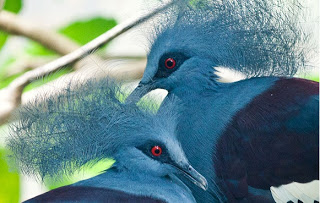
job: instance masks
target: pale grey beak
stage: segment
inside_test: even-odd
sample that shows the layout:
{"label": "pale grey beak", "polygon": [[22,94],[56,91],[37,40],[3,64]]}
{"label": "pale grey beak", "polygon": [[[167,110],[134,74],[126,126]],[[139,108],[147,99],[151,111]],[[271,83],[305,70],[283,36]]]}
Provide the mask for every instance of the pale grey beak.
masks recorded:
{"label": "pale grey beak", "polygon": [[198,172],[190,165],[186,165],[184,166],[173,166],[177,169],[185,176],[190,180],[196,185],[206,191],[208,188],[208,184],[206,178],[204,177]]}
{"label": "pale grey beak", "polygon": [[140,82],[139,84],[127,98],[126,100],[126,104],[134,104],[138,102],[141,98],[149,92],[154,89],[153,84],[151,83],[142,83]]}

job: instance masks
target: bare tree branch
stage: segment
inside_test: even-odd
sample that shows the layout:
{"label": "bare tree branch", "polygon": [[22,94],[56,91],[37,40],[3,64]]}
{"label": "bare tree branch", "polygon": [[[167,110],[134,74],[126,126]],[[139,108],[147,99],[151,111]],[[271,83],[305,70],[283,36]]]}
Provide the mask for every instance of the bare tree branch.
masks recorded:
{"label": "bare tree branch", "polygon": [[[24,74],[16,79],[7,87],[1,90],[0,91],[0,106],[7,106],[7,108],[0,108],[0,125],[6,122],[9,117],[14,110],[21,104],[21,97],[23,89],[27,85],[31,82],[37,79],[53,72],[57,70],[61,67],[65,66],[74,62],[87,55],[94,50],[107,43],[119,35],[136,26],[146,21],[160,12],[166,9],[173,4],[174,0],[172,0],[148,13],[138,18],[134,19],[130,19],[116,26],[110,30],[83,46],[70,53],[47,64],[39,67]],[[93,57],[95,56],[89,56],[91,61],[90,62],[100,63],[102,62]],[[5,27],[4,23],[0,22],[0,26]],[[13,28],[7,25],[8,31]]]}
{"label": "bare tree branch", "polygon": [[[6,11],[2,11],[0,14],[0,29],[8,33],[15,35],[27,37],[41,44],[47,48],[61,55],[67,54],[80,48],[81,46],[74,42],[70,39],[58,33],[43,28],[32,23],[26,21],[22,19],[18,16],[13,13]],[[80,62],[74,64],[74,69],[79,69],[84,65]],[[89,60],[93,59],[97,61],[103,60],[97,56],[91,55]],[[51,61],[47,61],[46,63],[42,63],[36,66],[37,67],[43,65]],[[23,66],[26,67],[27,64]]]}
{"label": "bare tree branch", "polygon": [[[13,13],[6,11],[2,11],[0,14],[0,29],[6,32],[14,35],[23,36],[31,39],[41,44],[50,50],[54,51],[60,55],[64,55],[68,54],[82,47],[75,42],[70,39],[58,33],[43,28],[32,23],[26,21],[22,19],[18,16]],[[25,59],[14,64],[10,68],[13,73],[7,73],[10,75],[20,72],[29,68],[35,69],[36,67],[41,66],[49,62],[43,58],[39,59]],[[138,58],[142,59],[142,57],[122,56],[117,56],[113,57],[104,57],[104,59],[112,59],[117,57],[122,58]],[[76,63],[74,68],[78,69],[82,67],[82,63]],[[93,56],[95,60],[103,60],[102,58],[100,59],[96,56],[90,55],[91,60]],[[16,68],[19,70],[12,70],[11,68]]]}
{"label": "bare tree branch", "polygon": [[38,42],[47,48],[56,52],[61,55],[67,54],[75,50],[80,47],[78,44],[72,41],[68,38],[62,35],[40,27],[33,24],[29,22],[25,21],[18,16],[10,12],[4,10],[0,12],[0,29],[8,33],[12,34],[26,37]]}

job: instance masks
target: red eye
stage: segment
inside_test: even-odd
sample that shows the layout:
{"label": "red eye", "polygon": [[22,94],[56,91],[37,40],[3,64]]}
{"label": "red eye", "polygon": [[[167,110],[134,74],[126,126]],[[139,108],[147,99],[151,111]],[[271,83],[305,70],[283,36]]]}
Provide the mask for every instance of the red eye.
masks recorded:
{"label": "red eye", "polygon": [[169,69],[173,69],[176,65],[176,61],[172,58],[167,58],[165,61],[165,67]]}
{"label": "red eye", "polygon": [[162,148],[159,146],[154,146],[153,148],[152,146],[151,153],[155,156],[160,156],[162,153]]}

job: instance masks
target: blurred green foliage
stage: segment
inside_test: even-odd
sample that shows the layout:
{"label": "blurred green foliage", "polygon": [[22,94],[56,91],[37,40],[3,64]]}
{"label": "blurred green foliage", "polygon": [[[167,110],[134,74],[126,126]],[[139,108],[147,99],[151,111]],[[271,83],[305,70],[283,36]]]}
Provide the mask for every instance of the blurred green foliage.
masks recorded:
{"label": "blurred green foliage", "polygon": [[106,160],[102,160],[97,163],[93,165],[87,165],[69,177],[69,176],[62,177],[62,179],[61,180],[49,179],[48,178],[44,180],[45,184],[50,190],[67,185],[69,185],[79,181],[82,180],[90,178],[99,174],[111,167],[115,162],[114,160],[110,159],[104,159]]}
{"label": "blurred green foliage", "polygon": [[[113,19],[109,19],[101,17],[95,17],[90,19],[77,21],[70,24],[58,30],[58,32],[68,37],[76,42],[80,45],[83,45],[97,37],[113,27],[118,23]],[[36,42],[29,40],[24,54],[30,57],[48,56],[57,55],[57,54]],[[5,77],[5,74],[9,66],[16,62],[18,60],[13,57],[8,57],[7,61],[3,62],[0,68],[0,89],[5,87],[11,83],[15,79],[25,72],[23,72],[10,77]],[[66,73],[70,72],[71,67],[64,67],[65,70],[62,69],[57,73],[46,76],[41,80],[34,82],[26,87],[25,92],[31,89],[42,85],[57,78]]]}
{"label": "blurred green foliage", "polygon": [[3,8],[3,9],[14,13],[18,13],[21,10],[22,6],[22,0],[5,0],[5,2]]}
{"label": "blurred green foliage", "polygon": [[[22,1],[20,0],[5,0],[5,2],[3,8],[3,9],[14,13],[18,13],[22,7]],[[0,49],[2,48],[6,41],[8,37],[8,34],[0,31]]]}
{"label": "blurred green foliage", "polygon": [[6,69],[5,67],[7,67],[15,61],[16,60],[12,57],[7,58],[5,61],[4,61],[2,66],[0,66],[0,89],[10,84],[11,81],[15,78],[17,77],[5,77]]}
{"label": "blurred green foliage", "polygon": [[1,148],[0,149],[0,185],[1,183],[0,190],[0,203],[14,203],[19,201],[19,194],[20,190],[19,181],[19,175],[18,173],[10,172],[9,169],[7,162],[6,164],[5,155],[5,150]]}
{"label": "blurred green foliage", "polygon": [[[79,20],[57,30],[61,34],[66,36],[73,40],[80,45],[83,45],[115,26],[117,24],[115,20],[101,17],[94,17],[94,18]],[[5,149],[0,148],[0,203],[15,202],[19,201],[20,186],[19,183],[19,173],[10,173],[5,158]],[[62,177],[59,181],[51,179],[45,179],[45,184],[50,190],[61,186],[70,184],[96,175],[109,168],[114,162],[115,160],[107,159],[94,164],[96,165],[85,166],[75,174],[70,177]],[[15,79],[27,71],[27,70],[9,77],[6,76],[8,69],[11,65],[20,59],[14,55],[9,55],[5,60],[1,62],[0,69],[0,89],[6,87]],[[57,54],[34,41],[28,40],[23,53],[22,57],[28,57],[33,58],[47,56],[53,56]],[[41,79],[32,83],[23,90],[27,91],[53,80],[71,71],[71,67],[68,66],[63,68],[56,72],[45,76]],[[19,12],[22,7],[22,0],[5,0],[4,9],[15,13]],[[0,50],[4,45],[9,36],[8,34],[0,31]],[[4,132],[0,131],[0,136],[4,136]]]}
{"label": "blurred green foliage", "polygon": [[307,79],[319,82],[319,75],[312,75],[314,76],[306,77],[306,79]]}
{"label": "blurred green foliage", "polygon": [[0,50],[2,48],[6,41],[8,37],[8,34],[1,31],[0,32]]}
{"label": "blurred green foliage", "polygon": [[31,83],[24,88],[24,92],[34,89],[34,88],[42,86],[44,84],[54,80],[60,77],[61,76],[71,72],[71,68],[69,67],[70,68],[65,67],[54,73],[47,75],[41,79],[35,81]]}
{"label": "blurred green foliage", "polygon": [[[11,172],[9,171],[9,167],[6,161],[6,150],[2,148],[0,148],[0,185],[1,183],[0,190],[0,203],[8,203],[8,202],[12,203],[19,202],[20,187],[19,182],[19,174],[15,172]],[[3,9],[14,13],[18,13],[22,7],[22,1],[20,0],[6,0],[4,4]],[[0,31],[0,49],[3,47],[9,36],[8,34]],[[10,79],[3,82],[2,83],[1,74],[3,69],[0,68],[0,90],[2,84],[5,83],[9,84],[10,80]],[[11,58],[10,58],[11,59],[7,59],[6,64],[11,64],[9,63],[15,60]],[[4,136],[2,135],[0,134],[0,136]]]}
{"label": "blurred green foliage", "polygon": [[[74,22],[69,25],[58,30],[59,33],[64,35],[76,42],[80,45],[83,45],[87,43],[105,32],[117,25],[116,21],[113,19],[108,19],[101,17],[95,17],[95,18],[77,21],[78,22]],[[38,56],[42,56],[55,55],[55,53],[54,52],[35,42],[31,42],[28,48],[27,49],[27,53],[31,55]]]}

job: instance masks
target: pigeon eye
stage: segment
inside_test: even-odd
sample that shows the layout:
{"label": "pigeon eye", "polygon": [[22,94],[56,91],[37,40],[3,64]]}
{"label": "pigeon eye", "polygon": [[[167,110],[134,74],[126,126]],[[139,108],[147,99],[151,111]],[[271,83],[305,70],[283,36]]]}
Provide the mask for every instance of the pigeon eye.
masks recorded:
{"label": "pigeon eye", "polygon": [[153,148],[152,146],[151,153],[155,156],[160,156],[162,153],[162,148],[159,146],[154,146]]}
{"label": "pigeon eye", "polygon": [[165,61],[165,67],[169,69],[173,69],[176,65],[176,61],[172,58],[167,58]]}

